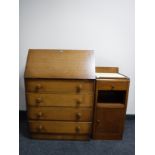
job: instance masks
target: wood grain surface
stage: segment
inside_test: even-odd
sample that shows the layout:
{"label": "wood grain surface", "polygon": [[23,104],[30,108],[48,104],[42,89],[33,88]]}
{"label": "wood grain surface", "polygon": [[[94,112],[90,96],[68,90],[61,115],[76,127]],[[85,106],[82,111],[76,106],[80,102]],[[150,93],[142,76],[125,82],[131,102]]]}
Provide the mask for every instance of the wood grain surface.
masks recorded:
{"label": "wood grain surface", "polygon": [[65,50],[45,49],[29,49],[26,66],[25,73],[25,78],[54,78],[73,79],[95,79],[95,63],[94,52],[90,50]]}

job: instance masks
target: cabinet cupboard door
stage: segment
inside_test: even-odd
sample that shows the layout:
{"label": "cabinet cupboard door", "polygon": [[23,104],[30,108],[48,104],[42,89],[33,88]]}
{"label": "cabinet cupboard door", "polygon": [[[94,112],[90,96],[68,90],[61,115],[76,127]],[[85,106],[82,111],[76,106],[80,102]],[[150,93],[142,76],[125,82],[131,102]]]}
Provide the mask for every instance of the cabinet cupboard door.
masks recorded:
{"label": "cabinet cupboard door", "polygon": [[122,104],[100,104],[102,105],[98,105],[96,110],[95,127],[94,138],[99,139],[121,139],[122,137],[123,127],[125,114],[124,105]]}

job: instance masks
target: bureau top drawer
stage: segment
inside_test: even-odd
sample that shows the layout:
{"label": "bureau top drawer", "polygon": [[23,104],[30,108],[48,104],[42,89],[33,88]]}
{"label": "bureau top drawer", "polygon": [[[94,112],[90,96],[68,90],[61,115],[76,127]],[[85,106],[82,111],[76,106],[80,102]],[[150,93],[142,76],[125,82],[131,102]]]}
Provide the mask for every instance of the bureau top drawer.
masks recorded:
{"label": "bureau top drawer", "polygon": [[129,84],[129,80],[125,79],[97,79],[96,85],[96,89],[99,90],[128,90]]}
{"label": "bureau top drawer", "polygon": [[44,92],[59,93],[63,92],[64,93],[71,93],[69,92],[76,93],[93,92],[94,88],[94,80],[56,80],[40,79],[27,79],[25,80],[26,90],[28,92]]}

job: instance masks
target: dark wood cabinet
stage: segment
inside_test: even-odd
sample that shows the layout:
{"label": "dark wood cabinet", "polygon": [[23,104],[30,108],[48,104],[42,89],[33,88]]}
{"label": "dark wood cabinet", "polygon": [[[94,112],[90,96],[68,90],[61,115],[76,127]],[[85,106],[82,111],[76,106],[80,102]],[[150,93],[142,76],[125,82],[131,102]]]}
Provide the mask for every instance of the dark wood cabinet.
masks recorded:
{"label": "dark wood cabinet", "polygon": [[[126,77],[118,79],[116,78],[104,78],[96,79],[96,95],[95,106],[94,118],[93,137],[95,139],[102,139],[106,140],[113,139],[122,139],[123,135],[125,117],[126,113],[127,101],[128,97],[129,79]],[[99,72],[102,72],[101,68],[100,68]],[[103,71],[104,73],[104,69],[103,67]],[[107,73],[107,69],[106,67],[106,71]]]}
{"label": "dark wood cabinet", "polygon": [[96,108],[95,131],[95,138],[107,139],[122,138],[123,127],[124,121],[124,117],[125,113],[124,106],[120,104],[110,104],[102,105],[98,104]]}

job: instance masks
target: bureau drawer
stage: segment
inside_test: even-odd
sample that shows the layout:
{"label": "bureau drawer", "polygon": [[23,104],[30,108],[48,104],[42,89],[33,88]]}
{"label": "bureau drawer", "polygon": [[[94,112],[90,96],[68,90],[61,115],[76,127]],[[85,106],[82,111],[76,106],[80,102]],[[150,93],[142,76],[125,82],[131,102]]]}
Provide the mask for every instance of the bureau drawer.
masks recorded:
{"label": "bureau drawer", "polygon": [[100,79],[102,80],[98,79],[97,80],[97,87],[96,85],[98,91],[99,90],[127,90],[129,85],[129,80],[123,80],[117,79],[119,80],[115,79]]}
{"label": "bureau drawer", "polygon": [[50,94],[34,93],[26,93],[27,102],[28,106],[39,106],[37,107],[44,106],[53,106],[60,107],[58,106],[71,107],[93,107],[94,97],[93,93],[83,94]]}
{"label": "bureau drawer", "polygon": [[29,92],[44,92],[61,93],[68,93],[72,92],[76,93],[93,92],[94,90],[94,81],[92,80],[59,80],[37,79],[26,79],[25,83],[26,85],[26,91]]}
{"label": "bureau drawer", "polygon": [[32,107],[28,109],[28,117],[29,119],[44,120],[58,120],[75,121],[88,121],[88,122],[92,120],[92,108],[71,108],[55,107],[40,107],[36,108]]}
{"label": "bureau drawer", "polygon": [[55,121],[29,121],[29,124],[30,132],[39,133],[58,133],[79,134],[85,134],[90,133],[91,129],[91,123],[89,122],[71,122]]}

